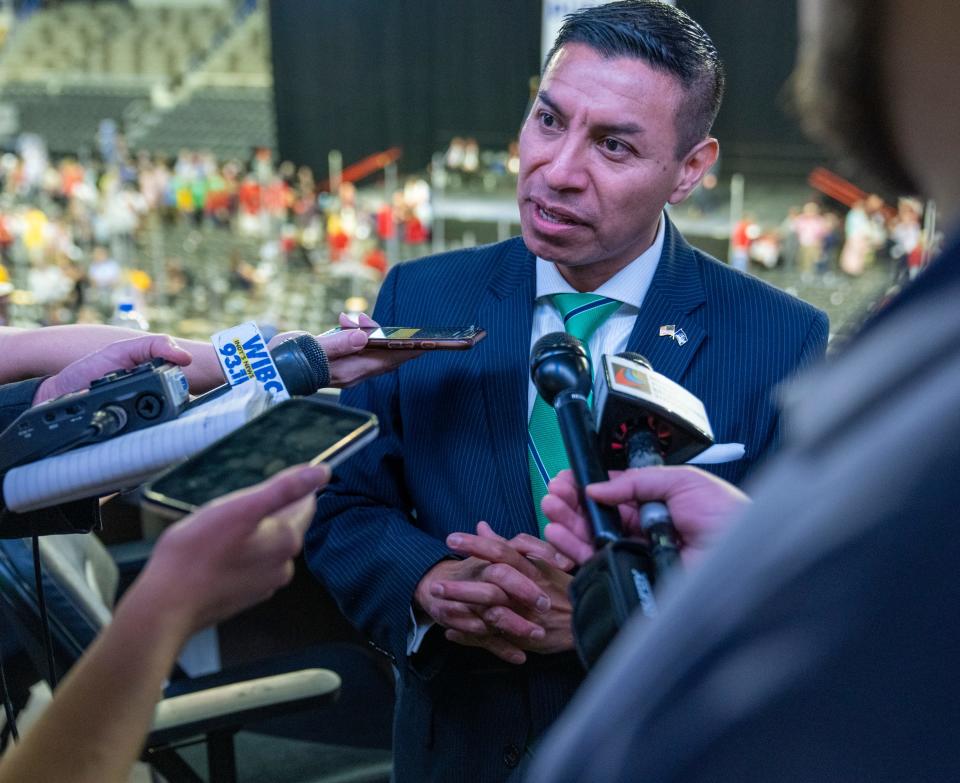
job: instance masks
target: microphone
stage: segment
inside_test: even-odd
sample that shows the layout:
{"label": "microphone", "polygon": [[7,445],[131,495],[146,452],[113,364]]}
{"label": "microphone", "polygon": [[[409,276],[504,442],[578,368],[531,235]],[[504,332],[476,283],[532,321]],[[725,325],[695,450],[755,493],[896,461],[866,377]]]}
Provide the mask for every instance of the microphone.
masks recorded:
{"label": "microphone", "polygon": [[[303,334],[283,342],[269,351],[284,384],[291,395],[298,396],[310,395],[329,384],[330,380],[329,364],[325,351],[315,338],[307,334]],[[188,403],[185,410],[204,404],[229,392],[233,387],[228,383],[217,387],[195,398]]]}
{"label": "microphone", "polygon": [[618,510],[593,501],[583,490],[587,484],[607,480],[608,475],[600,457],[593,416],[586,400],[592,386],[591,363],[580,340],[565,332],[546,334],[536,342],[531,353],[531,376],[540,395],[557,413],[559,427],[579,492],[579,498],[591,526],[597,552],[579,571],[570,585],[574,638],[579,657],[588,669],[593,665],[637,606],[647,617],[657,614],[652,589],[654,566],[645,540],[623,538]]}
{"label": "microphone", "polygon": [[591,363],[584,347],[578,339],[565,332],[553,332],[540,337],[533,347],[530,360],[531,377],[540,395],[557,413],[559,427],[572,471],[580,490],[580,499],[592,527],[595,545],[599,548],[619,539],[622,533],[618,512],[613,508],[599,504],[582,491],[587,484],[608,480],[608,474],[601,461],[597,447],[594,420],[587,399],[592,387]]}
{"label": "microphone", "polygon": [[[632,351],[602,358],[604,384],[599,393],[601,414],[598,435],[605,466],[610,469],[639,468],[656,465],[684,463],[712,445],[714,439],[703,403],[680,385],[655,372],[646,358]],[[674,527],[665,504],[653,501],[642,505],[639,511],[642,528],[649,540],[658,580],[678,563],[681,539]]]}

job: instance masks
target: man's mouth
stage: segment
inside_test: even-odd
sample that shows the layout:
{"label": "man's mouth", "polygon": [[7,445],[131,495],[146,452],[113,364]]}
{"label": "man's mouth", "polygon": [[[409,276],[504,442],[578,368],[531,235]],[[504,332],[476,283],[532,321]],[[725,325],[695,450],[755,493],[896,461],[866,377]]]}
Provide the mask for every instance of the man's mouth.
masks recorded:
{"label": "man's mouth", "polygon": [[548,209],[537,204],[538,215],[544,220],[548,222],[560,225],[578,225],[578,221],[566,215]]}

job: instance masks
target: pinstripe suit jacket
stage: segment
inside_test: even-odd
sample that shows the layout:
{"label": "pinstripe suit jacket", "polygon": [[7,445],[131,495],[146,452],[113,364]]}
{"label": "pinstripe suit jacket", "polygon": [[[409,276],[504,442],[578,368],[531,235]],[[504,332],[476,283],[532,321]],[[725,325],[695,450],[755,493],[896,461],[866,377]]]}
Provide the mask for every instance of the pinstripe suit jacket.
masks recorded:
{"label": "pinstripe suit jacket", "polygon": [[[342,393],[342,403],[375,411],[382,429],[378,440],[344,465],[320,500],[316,519],[307,537],[306,556],[311,570],[329,588],[345,615],[396,662],[400,671],[394,745],[396,780],[501,780],[509,774],[517,753],[540,735],[571,696],[582,675],[572,655],[532,656],[525,666],[508,670],[485,652],[451,645],[431,631],[422,650],[410,659],[405,655],[413,590],[425,572],[450,554],[443,540],[452,531],[473,531],[478,520],[487,520],[502,536],[537,532],[526,462],[528,356],[535,291],[535,259],[518,237],[495,245],[448,253],[395,267],[382,287],[374,315],[380,323],[394,325],[451,325],[475,323],[487,328],[489,336],[472,350],[430,354]],[[668,220],[663,254],[627,346],[647,357],[655,368],[703,398],[718,440],[745,443],[746,459],[717,467],[714,472],[734,482],[779,441],[779,419],[769,392],[783,377],[825,351],[828,321],[823,313],[690,247]],[[689,339],[685,346],[658,336],[660,324],[681,326]]]}

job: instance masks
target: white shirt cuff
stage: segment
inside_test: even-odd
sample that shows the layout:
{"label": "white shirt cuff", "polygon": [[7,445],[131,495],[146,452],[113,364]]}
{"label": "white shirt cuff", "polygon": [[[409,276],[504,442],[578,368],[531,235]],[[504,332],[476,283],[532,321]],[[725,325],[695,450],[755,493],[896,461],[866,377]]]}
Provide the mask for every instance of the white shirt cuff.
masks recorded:
{"label": "white shirt cuff", "polygon": [[426,634],[434,625],[433,621],[422,623],[418,622],[411,605],[410,612],[410,629],[407,640],[407,655],[411,656],[418,651]]}

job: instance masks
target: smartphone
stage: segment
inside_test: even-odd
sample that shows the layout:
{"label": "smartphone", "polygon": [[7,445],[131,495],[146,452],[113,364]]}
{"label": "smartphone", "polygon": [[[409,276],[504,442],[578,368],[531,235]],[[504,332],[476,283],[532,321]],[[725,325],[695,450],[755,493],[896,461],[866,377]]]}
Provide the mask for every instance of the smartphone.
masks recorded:
{"label": "smartphone", "polygon": [[244,425],[149,482],[143,491],[144,505],[166,516],[175,518],[190,513],[209,501],[233,491],[254,485],[290,466],[307,462],[314,464],[324,462],[333,467],[373,440],[379,431],[376,415],[320,399],[315,396],[290,398],[270,408]]}
{"label": "smartphone", "polygon": [[[483,328],[476,326],[448,327],[381,327],[360,327],[369,334],[368,348],[407,349],[468,349],[487,336]],[[343,331],[345,327],[336,327],[321,335]]]}

